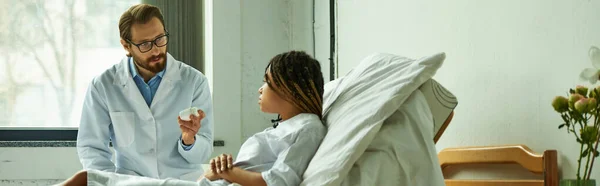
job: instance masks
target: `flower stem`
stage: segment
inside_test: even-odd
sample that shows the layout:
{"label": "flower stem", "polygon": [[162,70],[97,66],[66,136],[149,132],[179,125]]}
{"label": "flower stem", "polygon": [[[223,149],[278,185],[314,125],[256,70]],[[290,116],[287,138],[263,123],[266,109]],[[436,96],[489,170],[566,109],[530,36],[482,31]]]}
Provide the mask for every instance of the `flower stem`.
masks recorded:
{"label": "flower stem", "polygon": [[[587,147],[587,155],[586,160],[587,158],[585,169],[583,176],[584,180],[587,180],[588,179],[586,174],[587,174],[590,163],[590,161],[591,157],[589,156],[593,156],[593,153],[591,151],[592,149],[590,144],[586,145]],[[589,154],[592,153],[592,155]]]}
{"label": "flower stem", "polygon": [[[591,166],[589,172],[587,172],[587,179],[590,179],[592,170],[593,168],[595,157],[596,159],[595,153],[598,149],[598,145],[600,142],[600,133],[599,131],[598,135],[592,155],[593,156],[591,162]],[[600,126],[596,126],[596,128],[597,130]]]}
{"label": "flower stem", "polygon": [[[580,171],[581,173],[581,161],[583,157],[583,152],[584,142],[582,140],[584,139],[579,139],[579,136],[578,136],[576,131],[574,130],[573,132],[576,137],[581,145],[580,148],[580,152],[578,162],[577,176],[577,180],[581,180]],[[582,130],[584,128],[585,124],[584,125],[583,121],[580,121],[578,122]],[[583,119],[585,119],[586,118],[584,114]],[[581,136],[581,131],[580,134]]]}
{"label": "flower stem", "polygon": [[577,180],[581,180],[580,174],[581,166],[581,162],[583,151],[583,143],[581,143],[580,151],[580,155],[578,161],[578,167],[576,177],[577,175]]}

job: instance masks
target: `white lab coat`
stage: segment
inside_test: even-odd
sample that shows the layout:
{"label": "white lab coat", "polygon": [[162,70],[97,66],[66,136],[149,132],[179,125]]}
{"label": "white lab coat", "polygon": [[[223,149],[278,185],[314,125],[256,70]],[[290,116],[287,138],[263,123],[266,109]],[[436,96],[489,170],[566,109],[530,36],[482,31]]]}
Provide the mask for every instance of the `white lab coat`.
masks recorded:
{"label": "white lab coat", "polygon": [[[194,180],[204,173],[200,165],[206,162],[213,151],[213,111],[210,91],[207,79],[203,74],[190,66],[176,60],[167,53],[167,68],[162,80],[150,106],[145,102],[129,71],[128,58],[123,58],[120,62],[93,79],[89,86],[83,107],[77,142],[77,149],[79,157],[84,169],[91,169],[163,179],[170,178],[189,180]],[[180,138],[181,133],[177,120],[179,111],[193,106],[203,110],[207,116],[201,121],[201,127],[196,136],[196,140],[192,149],[185,151],[182,146]],[[114,155],[109,148],[109,140],[111,140],[115,151]],[[112,155],[116,156],[115,163],[111,162]]]}
{"label": "white lab coat", "polygon": [[[312,158],[316,152],[326,133],[326,128],[316,114],[300,114],[282,122],[277,128],[269,128],[254,135],[244,142],[233,165],[243,169],[255,172],[260,172],[267,185],[286,186],[299,185],[302,180],[302,176]],[[224,180],[209,181],[204,178],[198,182],[186,181],[170,179],[157,179],[125,175],[96,171],[88,171],[88,185],[112,185],[143,186],[147,185],[162,186],[216,186],[233,185]]]}

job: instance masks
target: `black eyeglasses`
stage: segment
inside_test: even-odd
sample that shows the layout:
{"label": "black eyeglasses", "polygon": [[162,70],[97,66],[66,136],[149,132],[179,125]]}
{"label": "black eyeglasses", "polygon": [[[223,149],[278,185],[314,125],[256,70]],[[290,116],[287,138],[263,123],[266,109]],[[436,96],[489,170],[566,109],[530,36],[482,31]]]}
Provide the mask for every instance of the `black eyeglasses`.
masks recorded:
{"label": "black eyeglasses", "polygon": [[168,31],[165,35],[157,37],[156,39],[152,41],[148,41],[138,44],[134,43],[128,39],[126,40],[130,43],[134,45],[139,49],[141,53],[144,53],[150,51],[153,47],[155,45],[158,47],[162,47],[167,45],[168,41],[169,34]]}

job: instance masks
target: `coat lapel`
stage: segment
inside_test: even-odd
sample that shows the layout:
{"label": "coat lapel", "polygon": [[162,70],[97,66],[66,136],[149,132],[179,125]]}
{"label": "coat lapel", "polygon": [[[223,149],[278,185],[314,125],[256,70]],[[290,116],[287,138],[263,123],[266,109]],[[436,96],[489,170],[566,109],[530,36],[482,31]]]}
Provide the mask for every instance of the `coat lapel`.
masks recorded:
{"label": "coat lapel", "polygon": [[167,53],[167,69],[164,76],[152,101],[150,108],[155,108],[157,104],[166,104],[164,103],[160,103],[165,101],[173,91],[174,92],[179,87],[175,85],[181,80],[180,69],[181,65],[180,62],[176,61],[171,55]]}
{"label": "coat lapel", "polygon": [[152,116],[150,109],[146,103],[140,91],[133,80],[133,78],[129,70],[129,57],[125,57],[120,63],[117,67],[117,75],[114,81],[114,84],[120,86],[124,96],[131,100],[133,105],[134,111],[136,113],[143,117],[148,115]]}

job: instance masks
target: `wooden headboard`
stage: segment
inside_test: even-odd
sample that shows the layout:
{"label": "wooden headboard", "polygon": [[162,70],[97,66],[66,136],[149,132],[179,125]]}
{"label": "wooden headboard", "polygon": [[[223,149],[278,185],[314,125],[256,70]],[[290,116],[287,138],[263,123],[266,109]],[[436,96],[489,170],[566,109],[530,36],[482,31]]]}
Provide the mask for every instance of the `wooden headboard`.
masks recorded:
{"label": "wooden headboard", "polygon": [[524,145],[506,145],[504,146],[489,146],[471,147],[451,148],[443,149],[438,155],[440,165],[443,172],[446,167],[451,165],[470,164],[519,164],[524,168],[534,173],[543,175],[543,180],[457,180],[445,179],[446,186],[535,186],[558,186],[557,150],[547,150],[540,154],[534,153],[531,149]]}

